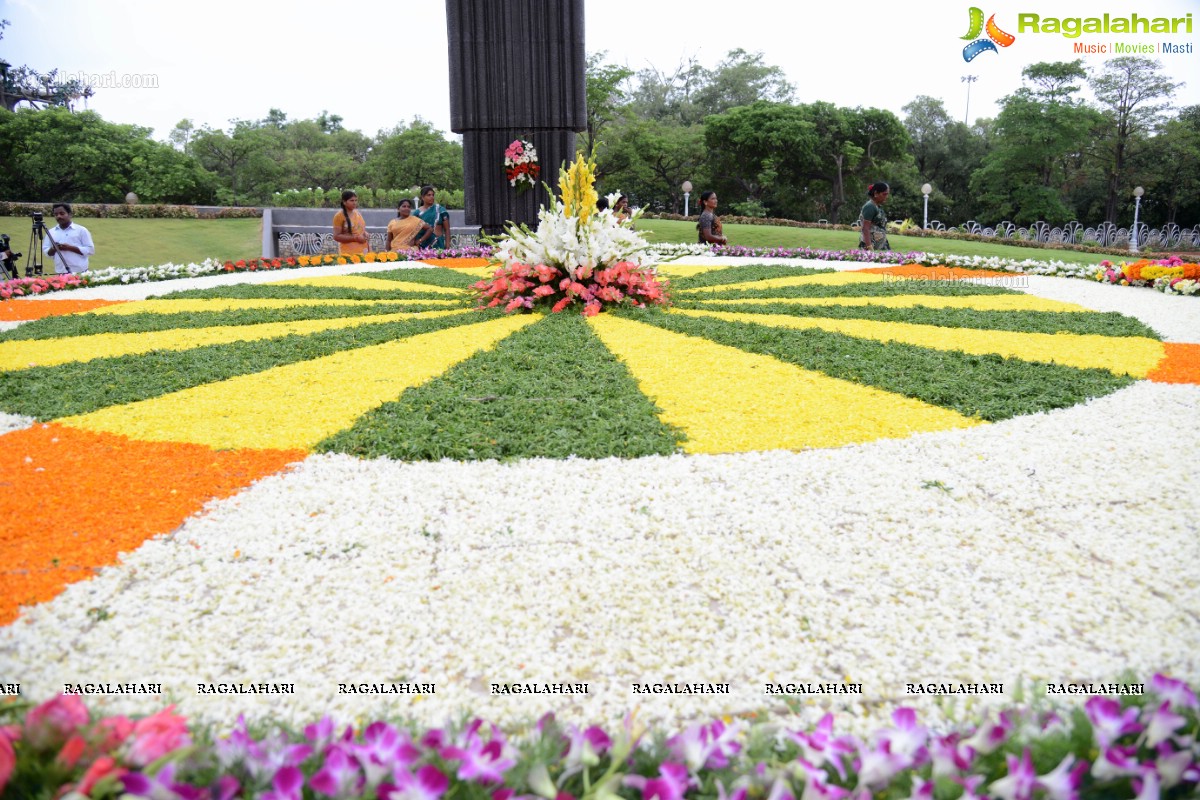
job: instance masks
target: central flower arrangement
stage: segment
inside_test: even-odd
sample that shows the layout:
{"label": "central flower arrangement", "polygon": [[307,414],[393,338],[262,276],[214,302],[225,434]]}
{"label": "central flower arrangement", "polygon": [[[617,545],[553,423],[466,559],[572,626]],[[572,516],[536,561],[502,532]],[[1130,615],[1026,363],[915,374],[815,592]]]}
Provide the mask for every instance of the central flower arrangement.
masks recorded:
{"label": "central flower arrangement", "polygon": [[510,225],[499,239],[492,257],[499,265],[491,279],[478,282],[473,287],[485,307],[503,306],[508,313],[547,305],[556,313],[581,303],[584,316],[593,316],[608,306],[627,304],[639,307],[667,304],[667,282],[659,279],[653,268],[642,263],[649,244],[631,227],[638,213],[623,222],[609,210],[597,211],[598,196],[594,186],[595,160],[578,155],[569,168],[561,169],[559,184],[561,196],[540,209],[538,229],[534,232],[525,225]]}

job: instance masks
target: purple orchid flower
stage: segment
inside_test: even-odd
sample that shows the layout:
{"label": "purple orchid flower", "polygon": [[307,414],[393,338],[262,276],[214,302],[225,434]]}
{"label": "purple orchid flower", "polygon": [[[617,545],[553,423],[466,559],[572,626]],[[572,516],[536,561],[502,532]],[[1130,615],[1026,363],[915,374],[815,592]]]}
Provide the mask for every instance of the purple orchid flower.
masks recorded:
{"label": "purple orchid flower", "polygon": [[[839,786],[829,784],[825,770],[812,763],[798,758],[796,764],[805,774],[805,786],[801,796],[801,800],[842,800],[850,795],[849,790]],[[773,790],[782,784],[782,777],[776,779],[776,785]]]}
{"label": "purple orchid flower", "polygon": [[746,800],[748,793],[746,787],[742,786],[736,787],[732,793],[727,792],[722,782],[719,780],[716,782],[718,794],[718,800]]}
{"label": "purple orchid flower", "polygon": [[912,790],[908,800],[933,800],[933,795],[935,784],[933,781],[927,781],[914,777],[912,781]]}
{"label": "purple orchid flower", "polygon": [[719,769],[728,766],[729,758],[741,751],[741,745],[735,740],[740,728],[732,725],[728,727],[719,719],[707,725],[692,725],[679,734],[667,740],[666,745],[674,757],[685,762],[689,768],[694,772],[704,767]]}
{"label": "purple orchid flower", "polygon": [[685,765],[665,761],[659,768],[659,776],[655,778],[648,778],[638,775],[631,775],[624,777],[623,784],[641,790],[643,800],[682,800],[690,781],[688,769]]}
{"label": "purple orchid flower", "polygon": [[456,775],[462,780],[474,780],[485,783],[503,783],[504,773],[517,762],[514,758],[500,729],[493,725],[490,740],[485,743],[477,734],[481,722],[477,721],[464,734],[458,745],[443,748],[440,752],[441,757],[448,760],[457,760],[461,762]]}
{"label": "purple orchid flower", "polygon": [[1020,758],[1010,755],[1006,756],[1008,774],[990,785],[989,790],[992,794],[1005,800],[1031,800],[1037,777],[1032,764],[1031,754],[1029,748],[1025,748]]}
{"label": "purple orchid flower", "polygon": [[384,784],[379,786],[377,792],[378,800],[439,800],[449,787],[449,778],[435,767],[429,764],[422,766],[415,775],[405,768],[397,771],[395,784]]}
{"label": "purple orchid flower", "polygon": [[1138,793],[1133,800],[1159,800],[1161,792],[1160,780],[1156,771],[1152,767],[1143,770],[1139,778],[1135,778],[1132,782],[1133,789]]}
{"label": "purple orchid flower", "polygon": [[248,732],[244,715],[240,715],[229,735],[215,742],[214,747],[218,761],[222,768],[228,769],[232,766],[246,761],[254,741]]}
{"label": "purple orchid flower", "polygon": [[963,793],[958,800],[989,800],[986,796],[978,794],[977,790],[984,780],[984,776],[975,775],[973,776],[963,777],[955,776],[951,779],[963,786]]}
{"label": "purple orchid flower", "polygon": [[599,763],[601,755],[609,750],[612,746],[612,741],[602,728],[595,726],[582,730],[573,724],[568,727],[566,734],[567,746],[564,758],[564,765],[568,774],[576,771],[582,766],[594,766]]}
{"label": "purple orchid flower", "polygon": [[1036,786],[1045,791],[1049,800],[1078,800],[1081,781],[1089,766],[1086,761],[1080,761],[1077,765],[1074,754],[1068,754],[1053,771],[1044,775],[1037,777]]}
{"label": "purple orchid flower", "polygon": [[1108,747],[1094,763],[1091,772],[1092,776],[1101,781],[1117,778],[1137,775],[1141,769],[1136,757],[1137,753],[1136,747],[1127,746],[1125,747]]}
{"label": "purple orchid flower", "polygon": [[1191,708],[1195,709],[1200,708],[1200,704],[1196,696],[1184,681],[1170,678],[1161,674],[1155,674],[1150,682],[1149,687],[1152,692],[1170,703],[1171,709]]}
{"label": "purple orchid flower", "polygon": [[1120,704],[1114,699],[1098,696],[1091,696],[1085,704],[1085,712],[1093,726],[1095,738],[1101,749],[1109,748],[1116,740],[1127,734],[1141,732],[1142,726],[1136,722],[1139,713],[1137,708],[1131,707],[1122,711]]}
{"label": "purple orchid flower", "polygon": [[833,714],[827,713],[822,718],[814,730],[810,733],[800,731],[788,733],[790,737],[800,745],[803,759],[819,767],[827,763],[831,763],[841,779],[845,781],[846,775],[845,757],[852,755],[856,750],[854,740],[849,736],[834,737],[833,732]]}
{"label": "purple orchid flower", "polygon": [[374,722],[364,731],[362,744],[347,744],[349,751],[358,761],[364,772],[367,786],[376,786],[390,773],[398,774],[407,772],[407,768],[418,760],[422,754],[412,743],[407,733],[400,731],[385,722]]}
{"label": "purple orchid flower", "polygon": [[304,776],[298,767],[290,765],[278,770],[272,780],[272,790],[259,796],[259,800],[303,800],[302,794],[304,782]]}
{"label": "purple orchid flower", "polygon": [[123,774],[120,779],[125,794],[155,800],[206,800],[210,795],[207,790],[175,782],[174,777],[176,770],[176,763],[166,763],[153,777],[140,772],[131,772]]}
{"label": "purple orchid flower", "polygon": [[916,710],[903,706],[892,713],[894,728],[886,729],[882,734],[890,743],[891,752],[910,760],[908,766],[918,766],[926,761],[928,755],[925,745],[928,739],[928,729],[917,724]]}
{"label": "purple orchid flower", "polygon": [[891,740],[884,739],[873,748],[860,750],[860,757],[856,760],[855,767],[858,774],[858,786],[874,790],[886,786],[894,776],[912,764],[911,758],[891,751]]}
{"label": "purple orchid flower", "polygon": [[990,754],[1003,745],[1015,726],[1010,716],[1006,711],[999,715],[997,722],[993,723],[986,720],[967,741],[967,745],[976,753],[982,755]]}
{"label": "purple orchid flower", "polygon": [[1171,742],[1162,742],[1157,747],[1158,755],[1154,762],[1154,766],[1161,780],[1162,789],[1170,789],[1187,779],[1189,769],[1192,774],[1191,781],[1200,783],[1200,769],[1193,760],[1193,756],[1190,750],[1176,750]]}
{"label": "purple orchid flower", "polygon": [[1170,709],[1170,701],[1165,700],[1158,708],[1150,713],[1148,705],[1143,711],[1142,719],[1145,724],[1144,734],[1145,743],[1148,747],[1155,748],[1162,742],[1172,737],[1175,731],[1187,722],[1183,716],[1173,713]]}
{"label": "purple orchid flower", "polygon": [[932,763],[932,773],[934,777],[947,777],[952,775],[969,771],[974,762],[975,752],[969,745],[959,743],[959,735],[955,733],[944,737],[936,737],[930,741],[929,751]]}
{"label": "purple orchid flower", "polygon": [[310,778],[310,787],[319,793],[342,800],[343,798],[360,796],[366,780],[353,754],[342,746],[335,745],[326,752],[323,766]]}

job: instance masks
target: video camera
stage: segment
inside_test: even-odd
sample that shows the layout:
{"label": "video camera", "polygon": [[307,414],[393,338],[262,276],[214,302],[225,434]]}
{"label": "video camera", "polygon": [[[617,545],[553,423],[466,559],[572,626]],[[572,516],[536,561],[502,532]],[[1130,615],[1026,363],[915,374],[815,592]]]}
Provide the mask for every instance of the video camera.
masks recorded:
{"label": "video camera", "polygon": [[3,277],[17,278],[17,259],[21,257],[22,253],[15,253],[11,252],[9,235],[5,234],[0,234],[0,263],[3,269]]}

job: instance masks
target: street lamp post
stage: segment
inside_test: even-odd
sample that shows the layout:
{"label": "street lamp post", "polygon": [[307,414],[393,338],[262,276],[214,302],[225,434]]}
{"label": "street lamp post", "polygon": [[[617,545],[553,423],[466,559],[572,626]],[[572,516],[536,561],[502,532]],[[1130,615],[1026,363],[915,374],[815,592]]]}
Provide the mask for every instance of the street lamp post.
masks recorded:
{"label": "street lamp post", "polygon": [[690,194],[693,188],[692,184],[689,180],[685,180],[681,187],[684,194],[685,204],[685,208],[684,215],[685,217],[689,216],[689,204]]}
{"label": "street lamp post", "polygon": [[1135,212],[1131,240],[1131,252],[1138,253],[1138,222],[1140,207],[1140,200],[1144,193],[1144,188],[1138,185],[1133,192],[1135,199]]}
{"label": "street lamp post", "polygon": [[966,82],[967,86],[966,109],[964,113],[964,124],[969,126],[969,101],[971,84],[977,80],[979,76],[972,75],[962,76],[962,82]]}
{"label": "street lamp post", "polygon": [[928,204],[929,196],[932,190],[932,186],[928,183],[924,183],[921,188],[922,193],[924,197],[924,214],[923,229],[928,229]]}

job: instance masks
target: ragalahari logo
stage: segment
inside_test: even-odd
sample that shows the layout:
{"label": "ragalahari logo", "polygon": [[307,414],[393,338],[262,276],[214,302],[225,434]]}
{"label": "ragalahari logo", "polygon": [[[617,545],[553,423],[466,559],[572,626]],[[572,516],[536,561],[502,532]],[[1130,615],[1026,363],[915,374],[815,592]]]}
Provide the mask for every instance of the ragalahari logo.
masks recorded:
{"label": "ragalahari logo", "polygon": [[[1007,47],[1015,41],[1014,36],[1002,30],[995,24],[995,14],[988,18],[985,27],[983,10],[976,7],[969,8],[970,26],[967,34],[960,38],[967,40],[974,40],[963,48],[963,58],[968,63],[982,53],[987,51],[998,52],[996,45]],[[978,38],[985,30],[988,38]]]}

